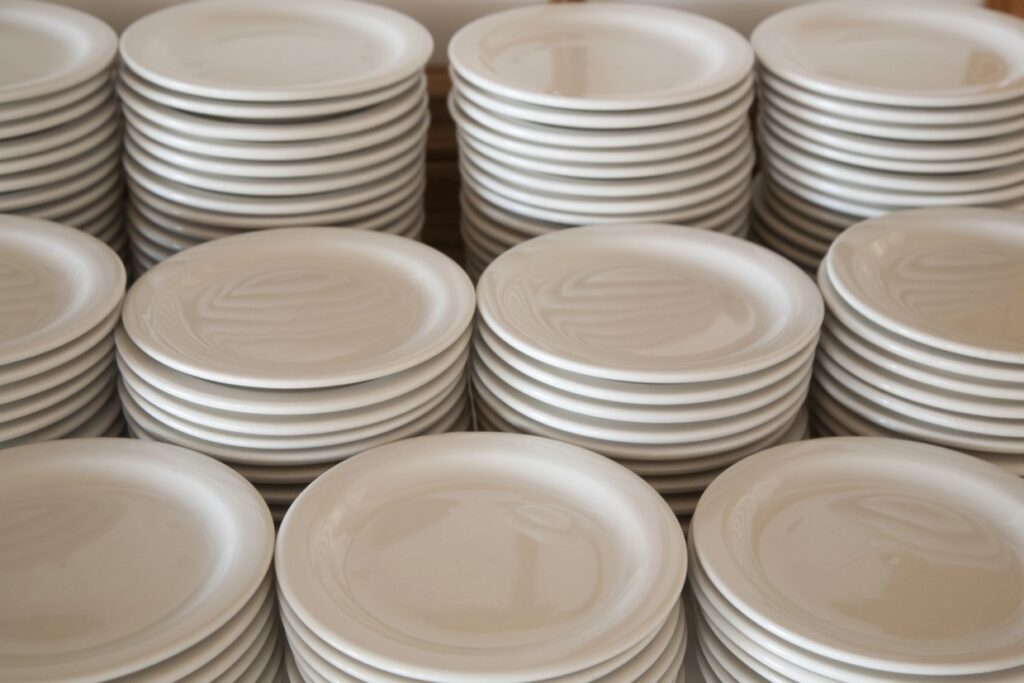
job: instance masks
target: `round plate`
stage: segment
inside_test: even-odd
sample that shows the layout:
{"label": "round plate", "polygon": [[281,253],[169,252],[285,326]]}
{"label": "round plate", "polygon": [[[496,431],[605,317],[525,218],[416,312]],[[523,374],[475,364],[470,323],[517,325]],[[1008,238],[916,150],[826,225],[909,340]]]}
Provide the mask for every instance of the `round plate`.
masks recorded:
{"label": "round plate", "polygon": [[558,232],[526,242],[501,255],[481,277],[478,293],[479,312],[496,335],[527,355],[564,370],[612,380],[660,383],[719,380],[759,371],[797,354],[816,336],[824,311],[813,281],[777,255],[743,241],[716,233],[661,225],[611,225]]}
{"label": "round plate", "polygon": [[337,386],[379,378],[410,368],[451,347],[467,328],[473,316],[473,287],[461,269],[447,257],[415,241],[375,232],[322,228],[306,228],[249,233],[193,247],[162,263],[136,282],[126,300],[124,314],[125,331],[144,352],[172,368],[209,380],[240,386],[285,389]]}
{"label": "round plate", "polygon": [[26,0],[7,0],[0,9],[0,62],[6,65],[0,80],[0,102],[5,103],[56,93],[87,81],[112,63],[117,49],[117,36],[111,28],[99,20],[83,12],[49,3]]}
{"label": "round plate", "polygon": [[[214,632],[242,608],[259,587],[269,567],[273,548],[273,527],[267,508],[252,486],[228,468],[200,454],[176,447],[133,440],[89,439],[36,444],[5,451],[2,466],[2,519],[20,521],[2,526],[5,548],[47,548],[45,553],[24,553],[6,569],[3,614],[22,623],[37,623],[30,636],[16,630],[4,633],[0,666],[4,678],[23,681],[98,680],[132,674],[186,650]],[[49,622],[45,615],[78,615],[80,625],[68,633],[66,621]]]}
{"label": "round plate", "polygon": [[97,75],[80,84],[51,94],[8,103],[0,103],[0,122],[9,122],[32,117],[41,117],[55,110],[61,109],[84,99],[109,85],[111,80],[108,72],[102,71]]}
{"label": "round plate", "polygon": [[957,3],[942,4],[923,11],[921,5],[910,3],[891,3],[880,0],[857,0],[795,7],[779,13],[762,22],[750,37],[758,58],[773,74],[802,87],[829,96],[887,105],[927,107],[969,106],[1004,101],[1024,96],[1024,22],[1007,15]]}
{"label": "round plate", "polygon": [[[375,668],[432,680],[512,682],[551,678],[598,664],[637,644],[665,621],[681,591],[687,565],[682,534],[667,505],[635,474],[593,453],[565,444],[520,435],[449,434],[394,443],[353,458],[320,477],[292,505],[280,529],[276,564],[279,588],[300,621],[331,646]],[[372,541],[378,527],[397,524],[407,530],[400,539],[384,546]],[[519,591],[524,571],[529,571],[542,602],[507,598]],[[347,543],[323,545],[322,541],[347,535]],[[532,561],[521,556],[524,542],[531,548]],[[461,604],[475,609],[450,611]],[[349,497],[359,496],[356,508]],[[325,570],[334,577],[324,582]]]}
{"label": "round plate", "polygon": [[0,222],[0,258],[3,274],[0,278],[0,304],[3,335],[0,341],[0,365],[7,365],[46,353],[85,334],[108,316],[118,305],[124,293],[126,272],[118,256],[100,241],[75,229],[31,218],[4,216]]}
{"label": "round plate", "polygon": [[290,102],[357,95],[405,80],[423,68],[433,49],[432,37],[420,24],[398,12],[366,3],[343,0],[297,0],[284,6],[274,0],[215,0],[199,4],[175,6],[150,14],[130,26],[121,37],[121,57],[138,76],[174,91],[207,98],[259,102]]}
{"label": "round plate", "polygon": [[524,103],[574,110],[625,111],[685,104],[724,92],[748,77],[754,64],[751,46],[738,33],[720,23],[696,15],[662,8],[596,4],[572,7],[528,7],[499,12],[474,21],[457,32],[449,44],[448,55],[453,68],[468,81],[481,88]]}
{"label": "round plate", "polygon": [[1024,484],[1014,475],[977,459],[942,448],[898,440],[861,437],[814,440],[778,447],[747,458],[720,475],[705,491],[690,526],[695,553],[708,578],[733,606],[762,628],[802,648],[839,661],[880,671],[928,676],[951,676],[989,672],[1024,664],[1024,550],[1024,531],[1014,521],[1024,514]]}
{"label": "round plate", "polygon": [[923,344],[978,359],[1024,365],[1024,217],[1016,213],[985,209],[914,210],[863,222],[845,231],[835,242],[828,256],[830,281],[848,304],[880,326]]}

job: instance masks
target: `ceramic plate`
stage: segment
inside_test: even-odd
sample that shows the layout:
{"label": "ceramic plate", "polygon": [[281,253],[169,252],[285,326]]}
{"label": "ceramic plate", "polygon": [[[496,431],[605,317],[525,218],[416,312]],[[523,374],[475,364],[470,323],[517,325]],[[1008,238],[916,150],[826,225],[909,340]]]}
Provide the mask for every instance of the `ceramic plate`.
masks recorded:
{"label": "ceramic plate", "polygon": [[908,3],[890,3],[879,0],[858,0],[796,7],[780,13],[761,23],[750,38],[758,58],[776,76],[805,88],[834,97],[898,106],[942,107],[1000,102],[1024,95],[1024,23],[1009,16],[957,3],[942,4],[922,11],[919,5]]}
{"label": "ceramic plate", "polygon": [[530,7],[501,12],[477,20],[462,28],[449,43],[449,61],[461,76],[479,87],[520,102],[559,108],[585,110],[637,110],[688,103],[724,92],[746,78],[753,66],[753,55],[749,45],[739,34],[721,24],[696,15],[649,6],[623,8],[616,5],[598,4],[578,7]]}
{"label": "ceramic plate", "polygon": [[621,381],[664,383],[726,379],[761,370],[797,354],[817,333],[823,313],[822,301],[811,280],[775,254],[737,239],[705,231],[653,225],[591,227],[556,233],[529,241],[503,254],[481,277],[478,294],[479,311],[496,335],[531,357],[572,372]]}
{"label": "ceramic plate", "polygon": [[[132,440],[69,440],[8,450],[3,460],[3,519],[21,521],[1,527],[5,547],[35,550],[8,567],[3,612],[10,618],[38,623],[30,639],[15,630],[4,633],[0,668],[6,678],[21,680],[108,679],[128,674],[184,651],[226,623],[256,591],[270,564],[273,541],[272,523],[263,501],[244,479],[209,458],[175,447]],[[77,627],[69,631],[67,622],[51,616],[43,629],[39,619],[53,615],[77,615]]]}
{"label": "ceramic plate", "polygon": [[117,36],[111,28],[99,20],[83,12],[47,3],[24,0],[9,0],[0,9],[0,63],[8,65],[0,79],[0,102],[7,103],[59,92],[87,81],[112,63],[117,50]]}
{"label": "ceramic plate", "polygon": [[4,216],[0,236],[3,270],[0,300],[3,338],[0,342],[0,365],[7,365],[48,352],[81,336],[97,325],[115,309],[123,296],[126,279],[124,267],[117,255],[100,241],[75,229],[30,218]]}
{"label": "ceramic plate", "polygon": [[1015,476],[977,459],[937,447],[890,439],[851,438],[810,441],[778,447],[743,460],[719,477],[705,491],[691,525],[695,552],[709,579],[731,604],[762,628],[802,648],[842,662],[886,672],[938,677],[982,673],[1024,664],[1024,612],[1020,601],[1006,598],[1024,590],[1024,531],[1013,521],[1024,514],[1024,484]]}
{"label": "ceramic plate", "polygon": [[[682,533],[667,507],[642,480],[612,462],[572,446],[519,435],[451,434],[393,444],[356,457],[319,478],[292,506],[281,527],[277,557],[279,588],[299,619],[328,644],[376,668],[423,678],[465,681],[521,681],[555,677],[597,664],[630,648],[661,625],[674,605],[686,574]],[[398,523],[408,530],[399,541],[383,546],[373,541],[378,526]],[[524,571],[530,574],[538,600],[509,599],[519,592]],[[456,605],[474,605],[473,610],[451,610]],[[323,542],[346,535],[346,543]],[[523,542],[532,549],[526,557],[522,553]],[[324,583],[324,570],[335,577]]]}
{"label": "ceramic plate", "polygon": [[829,254],[829,279],[846,302],[874,322],[922,344],[974,358],[1024,365],[1024,248],[1024,218],[1015,213],[981,209],[954,209],[950,210],[922,210],[892,215],[857,225],[840,235]]}
{"label": "ceramic plate", "polygon": [[121,38],[121,58],[142,78],[177,92],[216,99],[264,102],[289,102],[359,94],[405,80],[423,68],[433,48],[431,36],[420,24],[397,12],[365,3],[329,0],[299,0],[283,6],[273,0],[218,0],[199,4],[172,7],[150,14],[129,27]]}
{"label": "ceramic plate", "polygon": [[[335,386],[378,378],[410,368],[453,346],[473,318],[473,285],[458,266],[438,252],[411,240],[367,231],[311,228],[252,233],[200,245],[171,258],[136,282],[125,302],[124,324],[129,337],[150,356],[175,369],[225,384],[266,388],[309,388]],[[260,306],[251,308],[255,296]]]}

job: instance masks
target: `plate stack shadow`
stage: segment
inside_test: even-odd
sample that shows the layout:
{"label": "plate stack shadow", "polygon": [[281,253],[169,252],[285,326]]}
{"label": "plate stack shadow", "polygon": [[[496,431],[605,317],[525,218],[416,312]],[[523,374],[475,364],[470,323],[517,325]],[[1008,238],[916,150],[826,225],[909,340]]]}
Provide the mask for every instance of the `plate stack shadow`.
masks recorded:
{"label": "plate stack shadow", "polygon": [[351,0],[300,0],[284,4],[270,0],[210,0],[179,5],[150,14],[127,28],[121,40],[122,65],[118,85],[126,123],[124,163],[130,190],[128,217],[133,262],[139,272],[192,245],[250,230],[300,226],[341,226],[418,237],[422,231],[425,139],[429,121],[424,67],[433,47],[431,37],[421,25],[396,11]]}
{"label": "plate stack shadow", "polygon": [[691,527],[688,588],[695,599],[694,629],[699,661],[706,683],[845,681],[867,683],[902,681],[982,681],[1008,683],[1024,680],[1024,613],[1007,605],[1007,595],[1019,595],[1024,566],[1024,482],[1003,470],[958,452],[936,446],[886,438],[850,437],[811,440],[777,447],[734,465],[710,486],[698,506]]}
{"label": "plate stack shadow", "polygon": [[753,98],[753,52],[745,39],[727,27],[693,14],[647,6],[595,3],[522,8],[488,16],[463,27],[449,44],[452,83],[448,107],[456,123],[463,188],[461,229],[467,253],[466,268],[475,280],[494,257],[523,240],[567,227],[608,222],[655,222],[680,224],[739,235],[746,233],[750,175],[754,162],[748,114]]}
{"label": "plate stack shadow", "polygon": [[1024,210],[1024,21],[1006,14],[958,3],[940,3],[925,10],[913,3],[841,0],[804,5],[781,12],[758,25],[751,39],[757,55],[760,111],[758,133],[764,175],[754,195],[752,229],[757,239],[811,272],[816,269],[831,242],[843,229],[861,220],[901,209],[952,206],[988,206]]}
{"label": "plate stack shadow", "polygon": [[334,463],[368,448],[421,433],[466,429],[469,422],[465,372],[474,306],[472,284],[460,267],[444,255],[416,241],[383,233],[335,228],[292,228],[248,233],[203,244],[169,258],[137,280],[126,298],[122,326],[116,338],[121,398],[131,432],[138,437],[182,445],[224,460],[256,485],[278,519],[306,485]]}
{"label": "plate stack shadow", "polygon": [[955,448],[1001,464],[1024,477],[1024,290],[1024,215],[997,209],[953,208],[904,211],[865,221],[848,229],[837,239],[823,261],[818,278],[828,311],[816,363],[811,401],[816,431],[824,435],[865,435],[898,436]]}
{"label": "plate stack shadow", "polygon": [[27,0],[11,0],[0,5],[0,63],[3,67],[0,76],[0,214],[20,214],[68,225],[95,236],[123,255],[128,243],[123,224],[123,180],[120,166],[121,126],[114,90],[112,68],[117,52],[117,36],[107,24],[80,11],[50,3]]}
{"label": "plate stack shadow", "polygon": [[293,683],[354,682],[585,681],[627,683],[676,683],[685,656],[687,628],[681,597],[687,562],[684,536],[667,506],[639,477],[597,454],[571,445],[526,435],[476,433],[438,435],[390,443],[339,465],[313,483],[291,508],[280,528],[275,564]]}
{"label": "plate stack shadow", "polygon": [[807,421],[803,409],[824,308],[814,283],[793,264],[762,247],[729,235],[668,225],[604,225],[563,231],[530,240],[501,255],[485,271],[478,285],[478,317],[472,378],[478,427],[498,431],[525,432],[578,444],[614,459],[645,478],[664,497],[685,525],[701,492],[726,466],[767,446],[804,437]]}
{"label": "plate stack shadow", "polygon": [[114,387],[115,377],[113,333],[118,321],[126,283],[125,267],[119,256],[100,240],[79,230],[37,219],[17,216],[0,216],[0,417],[0,449],[26,443],[76,437],[119,435],[124,428]]}

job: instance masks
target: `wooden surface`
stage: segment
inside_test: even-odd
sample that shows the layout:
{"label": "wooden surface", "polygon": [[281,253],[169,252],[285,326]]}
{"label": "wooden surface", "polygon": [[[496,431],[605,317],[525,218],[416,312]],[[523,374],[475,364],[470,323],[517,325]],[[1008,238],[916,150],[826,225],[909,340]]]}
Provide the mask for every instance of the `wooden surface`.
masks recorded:
{"label": "wooden surface", "polygon": [[[448,113],[446,99],[451,84],[446,66],[430,66],[427,71],[432,122],[428,136],[427,171],[427,181],[425,202],[426,220],[424,231],[424,241],[461,262],[463,251],[459,229],[459,192],[460,184],[454,123]],[[989,7],[1024,17],[1024,0],[988,0]],[[581,0],[550,0],[554,2],[572,2]]]}

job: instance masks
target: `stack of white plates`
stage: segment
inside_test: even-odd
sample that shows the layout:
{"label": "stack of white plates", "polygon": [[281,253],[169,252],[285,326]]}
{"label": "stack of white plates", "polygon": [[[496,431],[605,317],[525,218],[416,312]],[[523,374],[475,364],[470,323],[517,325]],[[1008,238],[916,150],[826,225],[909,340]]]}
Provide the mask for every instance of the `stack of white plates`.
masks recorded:
{"label": "stack of white plates", "polygon": [[406,440],[375,449],[337,466],[312,484],[291,509],[280,528],[275,561],[282,616],[296,670],[292,681],[440,681],[599,681],[676,683],[685,651],[686,622],[679,601],[688,563],[683,535],[666,505],[640,478],[593,452],[550,440],[521,435],[449,434]]}
{"label": "stack of white plates", "polygon": [[191,245],[246,230],[294,226],[333,225],[419,236],[423,223],[424,143],[429,120],[423,67],[433,48],[430,36],[420,24],[392,10],[351,0],[206,0],[171,7],[142,18],[127,29],[121,39],[122,68],[118,85],[126,118],[125,163],[131,198],[128,220],[134,263],[141,271]]}
{"label": "stack of white plates", "polygon": [[746,233],[750,174],[754,157],[747,114],[752,101],[753,53],[748,43],[735,31],[703,17],[663,8],[601,3],[521,8],[488,16],[461,29],[448,46],[453,87],[448,106],[457,124],[463,185],[463,235],[467,253],[467,268],[475,278],[496,255],[526,239],[564,227],[607,222],[672,222],[737,234]]}
{"label": "stack of white plates", "polygon": [[472,283],[458,265],[437,251],[410,239],[375,232],[327,228],[295,228],[250,233],[206,243],[168,259],[139,279],[129,291],[116,341],[122,402],[131,431],[138,437],[185,445],[229,463],[257,485],[278,520],[304,486],[337,461],[374,446],[425,432],[465,428],[468,424],[465,372],[474,306]]}
{"label": "stack of white plates", "polygon": [[775,448],[739,463],[713,482],[700,502],[691,528],[690,585],[697,602],[697,635],[707,680],[716,683],[856,681],[860,683],[891,683],[895,681],[978,681],[1008,683],[1024,680],[1024,530],[1024,484],[1005,471],[955,451],[914,442],[879,438],[819,439]]}
{"label": "stack of white plates", "polygon": [[763,242],[807,269],[815,269],[836,234],[852,223],[895,210],[920,207],[983,205],[1024,209],[1024,20],[962,3],[920,4],[879,0],[810,3],[777,14],[758,26],[751,39],[758,57],[761,113],[759,130],[765,178],[755,200],[755,232]]}
{"label": "stack of white plates", "polygon": [[82,12],[50,3],[27,0],[5,0],[0,7],[0,190],[0,213],[28,215],[76,227],[105,241],[117,251],[126,246],[122,215],[122,185],[120,169],[121,127],[110,73],[117,49],[117,36],[108,25]]}
{"label": "stack of white plates", "polygon": [[77,439],[29,445],[4,451],[0,461],[0,541],[4,560],[0,579],[0,612],[12,627],[0,630],[0,678],[7,681],[170,681],[270,683],[278,679],[284,646],[279,627],[271,566],[275,532],[265,503],[244,479],[216,461],[186,449],[125,439]]}
{"label": "stack of white plates", "polygon": [[123,427],[114,388],[113,332],[119,317],[126,281],[125,268],[117,254],[99,240],[76,229],[26,217],[0,216],[0,447],[77,436],[119,435]]}
{"label": "stack of white plates", "polygon": [[897,213],[860,223],[841,234],[824,260],[818,279],[829,312],[816,363],[813,402],[819,431],[824,434],[898,435],[968,451],[1005,464],[1024,477],[1024,316],[1024,215],[992,209],[929,209]]}
{"label": "stack of white plates", "polygon": [[472,377],[480,426],[490,429],[527,432],[575,443],[613,458],[640,474],[662,494],[682,521],[688,520],[703,489],[721,470],[746,455],[779,442],[801,438],[807,425],[802,412],[823,313],[821,298],[812,281],[794,265],[766,249],[731,236],[674,226],[638,225],[581,227],[536,238],[507,251],[487,268],[478,285],[479,318]]}

